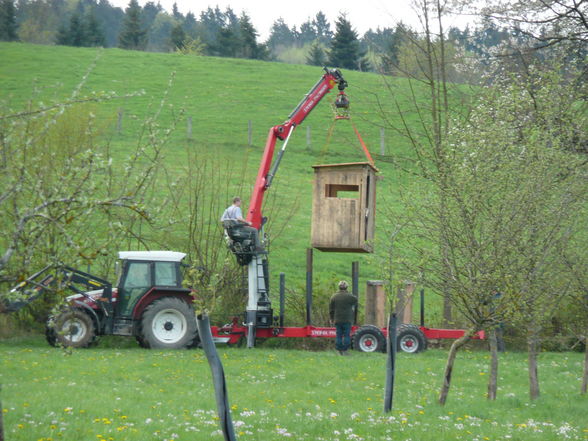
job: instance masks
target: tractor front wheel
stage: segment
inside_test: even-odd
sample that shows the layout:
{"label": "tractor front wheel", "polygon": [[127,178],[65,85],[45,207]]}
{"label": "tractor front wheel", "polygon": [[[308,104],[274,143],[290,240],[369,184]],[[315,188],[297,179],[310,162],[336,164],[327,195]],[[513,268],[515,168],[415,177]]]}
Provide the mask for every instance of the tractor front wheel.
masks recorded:
{"label": "tractor front wheel", "polygon": [[141,319],[141,339],[152,349],[184,349],[193,345],[197,337],[197,331],[195,315],[193,308],[187,303],[176,297],[165,297],[157,300],[147,307]]}
{"label": "tractor front wheel", "polygon": [[48,342],[53,346],[60,344],[66,347],[83,348],[90,346],[94,341],[96,337],[96,332],[94,322],[90,316],[83,311],[76,309],[66,309],[54,318],[50,320],[46,330],[46,337]]}

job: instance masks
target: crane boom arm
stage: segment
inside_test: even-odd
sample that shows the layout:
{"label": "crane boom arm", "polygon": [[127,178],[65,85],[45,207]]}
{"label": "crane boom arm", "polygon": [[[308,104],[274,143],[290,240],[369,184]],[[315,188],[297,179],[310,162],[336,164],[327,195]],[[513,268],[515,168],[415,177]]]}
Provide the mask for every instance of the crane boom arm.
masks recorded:
{"label": "crane boom arm", "polygon": [[[284,123],[272,127],[269,131],[257,176],[250,200],[250,204],[246,220],[256,229],[261,229],[262,219],[261,211],[265,192],[269,187],[276,172],[290,136],[295,128],[303,122],[308,115],[331,89],[337,84],[340,92],[348,86],[338,69],[325,69],[325,73],[292,112]],[[272,166],[276,143],[278,139],[285,142]]]}

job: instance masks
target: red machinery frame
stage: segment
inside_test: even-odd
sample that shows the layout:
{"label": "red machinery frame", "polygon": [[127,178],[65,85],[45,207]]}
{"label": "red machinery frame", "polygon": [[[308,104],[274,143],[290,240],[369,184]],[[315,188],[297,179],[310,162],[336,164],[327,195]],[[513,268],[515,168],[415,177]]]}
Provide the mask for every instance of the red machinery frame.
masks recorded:
{"label": "red machinery frame", "polygon": [[[336,327],[320,327],[309,325],[302,327],[282,327],[256,328],[256,338],[336,338]],[[232,323],[221,327],[215,326],[211,326],[212,334],[218,342],[226,343],[230,345],[239,343],[240,339],[245,337],[247,333],[247,327],[238,325],[236,317]],[[419,326],[419,328],[427,340],[446,339],[458,339],[465,335],[465,330],[461,329],[446,329],[430,328],[423,326]],[[484,331],[479,331],[471,339],[485,339],[485,335]],[[388,332],[386,328],[382,328],[380,332],[387,338]],[[353,326],[351,330],[352,335],[361,327],[359,326]]]}

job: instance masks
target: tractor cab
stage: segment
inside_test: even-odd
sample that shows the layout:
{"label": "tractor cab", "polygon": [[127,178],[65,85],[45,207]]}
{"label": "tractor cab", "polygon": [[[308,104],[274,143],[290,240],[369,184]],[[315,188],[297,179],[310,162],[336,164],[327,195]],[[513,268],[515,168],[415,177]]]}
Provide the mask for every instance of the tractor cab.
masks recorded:
{"label": "tractor cab", "polygon": [[166,251],[130,251],[128,252],[119,252],[119,265],[118,270],[116,315],[121,317],[132,318],[133,312],[143,297],[153,290],[161,292],[183,289],[182,284],[181,262],[186,254],[180,252]]}

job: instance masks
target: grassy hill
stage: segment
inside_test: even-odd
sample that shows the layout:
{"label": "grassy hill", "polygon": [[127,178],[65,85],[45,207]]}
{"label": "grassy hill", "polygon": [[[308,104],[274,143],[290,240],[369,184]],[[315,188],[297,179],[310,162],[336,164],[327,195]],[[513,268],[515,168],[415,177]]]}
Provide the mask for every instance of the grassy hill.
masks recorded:
{"label": "grassy hill", "polygon": [[[16,43],[0,43],[0,98],[5,109],[19,110],[30,100],[37,102],[53,99],[67,99],[87,75],[81,87],[81,95],[116,93],[120,98],[93,105],[105,138],[110,139],[114,156],[131,151],[141,131],[141,121],[156,112],[165,98],[159,119],[161,127],[176,127],[165,150],[165,165],[172,175],[185,173],[188,150],[199,160],[245,168],[245,182],[233,182],[247,204],[269,128],[284,121],[299,101],[321,77],[322,70],[316,67],[247,60],[127,51],[32,45]],[[327,146],[327,131],[333,120],[331,104],[336,95],[333,91],[315,109],[293,136],[270,194],[279,201],[273,215],[278,223],[286,224],[284,232],[272,242],[271,267],[274,283],[279,272],[286,272],[289,287],[304,288],[305,250],[310,244],[310,229],[313,164],[366,161],[348,121],[337,122],[332,140]],[[386,260],[386,229],[397,220],[390,217],[390,208],[401,212],[398,189],[408,178],[379,157],[381,127],[385,118],[399,123],[395,105],[381,77],[375,74],[343,71],[349,86],[347,91],[352,104],[352,115],[363,138],[374,155],[382,178],[378,184],[378,206],[387,208],[376,216],[376,255],[315,253],[315,279],[329,289],[333,281],[350,277],[352,260],[360,261],[361,287],[367,279],[381,279],[386,274],[381,263]],[[387,131],[386,136],[386,154],[394,156],[408,152],[406,142]],[[169,247],[181,251],[185,232],[173,230],[167,232]],[[311,126],[312,144],[308,149],[306,142],[306,126]],[[187,120],[192,120],[192,139],[187,137]],[[248,145],[248,122],[252,125],[252,146]],[[394,79],[393,86],[402,89],[404,80]],[[119,111],[122,115],[121,131],[116,130]],[[229,205],[229,200],[219,201],[220,208]],[[295,212],[290,216],[290,206],[295,206]],[[402,103],[403,97],[399,95],[394,97]]]}

